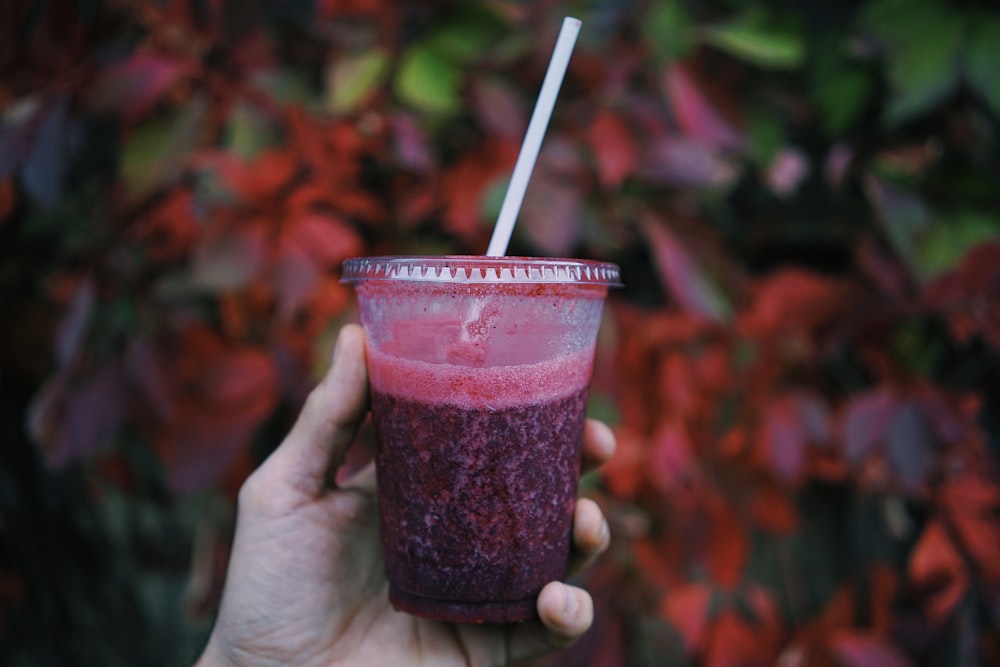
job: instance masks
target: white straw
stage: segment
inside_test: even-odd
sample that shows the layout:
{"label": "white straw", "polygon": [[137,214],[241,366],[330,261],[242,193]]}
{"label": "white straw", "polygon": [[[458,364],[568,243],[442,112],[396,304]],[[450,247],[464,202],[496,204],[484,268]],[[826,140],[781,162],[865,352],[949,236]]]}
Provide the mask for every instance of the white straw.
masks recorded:
{"label": "white straw", "polygon": [[511,178],[486,254],[488,256],[501,256],[505,255],[541,145],[568,63],[582,23],[577,18],[565,17],[533,112]]}

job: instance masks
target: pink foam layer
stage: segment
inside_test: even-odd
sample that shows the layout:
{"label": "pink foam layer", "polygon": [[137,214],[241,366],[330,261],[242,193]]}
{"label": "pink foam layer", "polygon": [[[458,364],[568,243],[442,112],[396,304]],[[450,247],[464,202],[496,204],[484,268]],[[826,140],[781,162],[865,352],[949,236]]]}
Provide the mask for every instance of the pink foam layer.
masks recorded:
{"label": "pink foam layer", "polygon": [[593,350],[589,349],[540,363],[484,368],[472,368],[450,364],[439,364],[403,359],[368,348],[368,364],[371,386],[376,391],[431,404],[447,404],[479,409],[485,405],[497,409],[556,400],[576,393],[589,384],[592,372]]}

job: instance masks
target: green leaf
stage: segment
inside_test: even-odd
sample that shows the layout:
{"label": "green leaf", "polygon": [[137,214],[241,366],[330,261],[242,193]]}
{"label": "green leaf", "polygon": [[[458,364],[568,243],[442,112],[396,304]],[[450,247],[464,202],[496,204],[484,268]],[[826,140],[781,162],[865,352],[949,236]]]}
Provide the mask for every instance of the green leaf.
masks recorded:
{"label": "green leaf", "polygon": [[940,358],[942,343],[942,339],[938,336],[928,334],[926,323],[916,320],[902,320],[896,331],[889,334],[891,342],[888,347],[900,368],[905,368],[916,374],[923,375],[931,375]]}
{"label": "green leaf", "polygon": [[305,73],[286,68],[277,67],[255,75],[253,81],[255,85],[279,102],[290,105],[300,105],[307,108],[311,108],[315,106],[317,96],[314,87],[307,77]]}
{"label": "green leaf", "polygon": [[931,212],[925,203],[916,193],[900,187],[880,177],[872,175],[867,178],[866,187],[869,200],[878,213],[885,232],[894,250],[908,265],[916,270],[918,263],[917,239],[929,229],[931,222]]}
{"label": "green leaf", "polygon": [[932,1],[913,3],[906,0],[882,0],[873,4],[865,14],[864,23],[886,47],[886,72],[892,92],[884,117],[890,126],[906,122],[931,110],[953,92],[959,81],[959,57],[964,35],[964,18],[953,10]]}
{"label": "green leaf", "polygon": [[767,110],[755,110],[749,115],[748,132],[750,140],[750,146],[754,157],[760,165],[769,165],[785,141],[784,127],[779,116]]}
{"label": "green leaf", "polygon": [[810,98],[819,110],[822,123],[828,136],[839,137],[858,119],[859,115],[868,103],[873,90],[872,81],[868,74],[861,66],[845,57],[840,40],[831,44],[821,44],[815,49],[816,57],[809,73],[810,83]]}
{"label": "green leaf", "polygon": [[501,175],[496,178],[485,190],[480,202],[480,219],[483,226],[492,228],[501,208],[509,186],[510,179],[508,175]]}
{"label": "green leaf", "polygon": [[383,84],[387,74],[390,60],[387,52],[377,47],[365,51],[347,56],[333,63],[329,72],[327,94],[325,100],[326,108],[334,114],[344,114],[353,111],[369,98],[376,89]]}
{"label": "green leaf", "polygon": [[207,109],[207,101],[202,97],[197,97],[171,115],[161,116],[143,124],[134,131],[124,147],[121,166],[121,176],[130,195],[140,197],[176,178],[179,174],[189,153],[197,146]]}
{"label": "green leaf", "polygon": [[659,61],[666,61],[682,58],[688,54],[693,47],[691,31],[691,21],[681,3],[677,0],[669,0],[665,2],[655,3],[645,20],[641,22],[644,39],[649,48]]}
{"label": "green leaf", "polygon": [[395,91],[403,102],[419,110],[434,114],[447,114],[455,112],[459,107],[460,99],[461,73],[457,65],[425,43],[414,45],[405,55],[395,80]]}
{"label": "green leaf", "polygon": [[615,425],[619,423],[621,419],[621,415],[617,405],[612,396],[604,392],[594,391],[590,397],[587,408],[587,413],[588,417],[601,420],[610,425]]}
{"label": "green leaf", "polygon": [[428,40],[428,47],[440,54],[452,60],[469,62],[478,60],[489,48],[495,44],[504,31],[496,15],[486,9],[467,5],[460,5],[446,21]]}
{"label": "green leaf", "polygon": [[937,220],[918,241],[916,258],[918,271],[925,280],[956,267],[969,250],[975,246],[985,242],[1000,239],[1000,219],[991,215],[973,211],[962,211],[953,218]]}
{"label": "green leaf", "polygon": [[263,150],[275,144],[275,132],[270,122],[254,107],[244,103],[235,105],[225,126],[225,144],[234,154],[248,161],[253,159]]}
{"label": "green leaf", "polygon": [[1000,16],[976,16],[971,23],[964,51],[964,70],[970,84],[983,98],[991,108],[994,114],[1000,116],[1000,79],[997,74],[1000,70]]}
{"label": "green leaf", "polygon": [[763,68],[784,69],[793,69],[801,65],[804,59],[805,49],[801,31],[792,26],[766,20],[759,12],[750,12],[729,23],[707,28],[703,36],[704,41],[737,58]]}
{"label": "green leaf", "polygon": [[888,74],[893,91],[892,99],[886,111],[886,118],[891,125],[899,124],[927,112],[943,101],[955,88],[958,82],[958,71],[957,48],[961,39],[960,25],[954,24],[949,28],[943,27],[931,36],[924,45],[902,50],[893,56],[888,66]]}

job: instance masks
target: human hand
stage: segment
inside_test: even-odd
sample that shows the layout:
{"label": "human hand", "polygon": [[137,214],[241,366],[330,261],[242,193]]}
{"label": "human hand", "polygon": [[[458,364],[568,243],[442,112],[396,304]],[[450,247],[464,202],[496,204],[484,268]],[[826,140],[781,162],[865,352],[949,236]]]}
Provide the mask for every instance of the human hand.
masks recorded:
{"label": "human hand", "polygon": [[[379,538],[374,469],[370,464],[342,483],[334,484],[336,474],[369,406],[363,330],[355,324],[341,330],[329,372],[308,398],[298,420],[282,444],[246,481],[239,494],[237,528],[219,615],[205,651],[198,663],[200,667],[285,665],[448,666],[488,667],[568,647],[592,625],[594,605],[587,591],[559,582],[551,582],[541,591],[537,605],[539,620],[504,626],[445,624],[394,611],[389,602]],[[607,522],[594,501],[580,498],[575,508],[571,570],[578,571],[604,551],[610,538]],[[609,459],[615,448],[614,436],[605,424],[590,420],[584,429],[584,468],[592,468]]]}

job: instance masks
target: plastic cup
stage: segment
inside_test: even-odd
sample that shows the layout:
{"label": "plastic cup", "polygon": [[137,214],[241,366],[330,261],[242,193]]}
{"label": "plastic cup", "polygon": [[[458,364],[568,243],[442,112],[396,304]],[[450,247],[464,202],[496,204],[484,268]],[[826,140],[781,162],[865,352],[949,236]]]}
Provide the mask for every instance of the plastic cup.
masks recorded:
{"label": "plastic cup", "polygon": [[367,339],[381,532],[391,602],[397,610],[442,621],[474,623],[507,623],[535,617],[537,595],[547,582],[565,578],[580,465],[581,441],[596,338],[607,288],[618,285],[619,269],[612,264],[570,259],[464,256],[440,257],[379,257],[350,259],[344,265],[343,281],[355,286]]}

